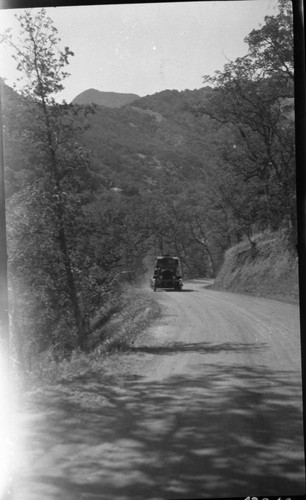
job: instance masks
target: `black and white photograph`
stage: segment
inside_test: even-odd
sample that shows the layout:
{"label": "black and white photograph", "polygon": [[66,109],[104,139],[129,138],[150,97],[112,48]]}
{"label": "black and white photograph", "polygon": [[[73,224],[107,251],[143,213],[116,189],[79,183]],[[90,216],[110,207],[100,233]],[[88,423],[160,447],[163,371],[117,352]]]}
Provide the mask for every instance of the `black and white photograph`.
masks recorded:
{"label": "black and white photograph", "polygon": [[306,255],[305,90],[305,54],[303,47],[303,0],[233,0],[131,3],[24,3],[2,0],[0,8],[0,500],[173,500],[239,498],[249,500],[292,500],[305,496],[305,444],[303,430],[303,335],[306,325],[301,304],[306,300]]}

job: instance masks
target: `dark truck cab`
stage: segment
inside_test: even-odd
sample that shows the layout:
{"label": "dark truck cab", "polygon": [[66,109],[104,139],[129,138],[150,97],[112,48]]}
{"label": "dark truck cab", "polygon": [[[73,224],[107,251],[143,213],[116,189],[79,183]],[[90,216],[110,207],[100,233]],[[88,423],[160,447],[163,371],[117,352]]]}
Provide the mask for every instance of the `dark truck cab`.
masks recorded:
{"label": "dark truck cab", "polygon": [[182,275],[180,262],[178,257],[172,257],[168,255],[157,256],[157,259],[153,275],[150,279],[150,285],[154,292],[158,288],[181,290],[183,285],[182,280]]}

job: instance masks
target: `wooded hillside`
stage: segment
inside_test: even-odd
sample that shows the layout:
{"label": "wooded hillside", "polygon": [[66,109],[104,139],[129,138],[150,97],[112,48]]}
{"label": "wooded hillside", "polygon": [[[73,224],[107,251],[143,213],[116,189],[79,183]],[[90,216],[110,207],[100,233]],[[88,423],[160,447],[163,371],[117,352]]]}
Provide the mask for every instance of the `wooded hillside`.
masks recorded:
{"label": "wooded hillside", "polygon": [[[246,238],[255,257],[257,250],[254,235],[265,230],[282,230],[289,252],[294,252],[296,238],[293,89],[292,18],[289,1],[279,0],[279,15],[267,17],[264,26],[252,32],[247,39],[249,47],[248,55],[225,65],[224,71],[206,79],[203,89],[181,92],[168,90],[136,100],[119,108],[99,106],[56,103],[53,96],[60,90],[67,75],[64,69],[72,53],[66,48],[57,61],[51,55],[59,43],[55,32],[49,37],[51,25],[44,10],[38,12],[34,29],[32,14],[20,15],[25,27],[26,44],[19,49],[20,70],[32,84],[19,93],[2,84],[3,96],[4,133],[11,317],[18,355],[21,359],[28,351],[39,353],[51,347],[59,359],[77,348],[87,351],[95,347],[91,320],[99,310],[108,318],[121,293],[120,282],[134,282],[143,271],[143,258],[150,252],[175,254],[181,258],[185,277],[215,277],[223,261],[224,252],[233,245]],[[39,30],[33,49],[32,29]],[[37,52],[43,63],[38,71],[36,63]],[[4,38],[11,45],[11,37]]]}

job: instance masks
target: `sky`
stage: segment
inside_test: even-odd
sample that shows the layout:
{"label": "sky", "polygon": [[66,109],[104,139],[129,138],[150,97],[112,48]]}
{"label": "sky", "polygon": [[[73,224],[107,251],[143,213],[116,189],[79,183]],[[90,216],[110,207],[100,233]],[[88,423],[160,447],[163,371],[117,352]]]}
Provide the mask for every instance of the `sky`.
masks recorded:
{"label": "sky", "polygon": [[[246,54],[247,48],[244,38],[253,30],[264,24],[265,15],[277,15],[277,0],[212,1],[98,5],[55,7],[47,8],[48,15],[52,19],[61,39],[60,47],[68,46],[75,54],[68,67],[70,77],[64,81],[65,89],[56,99],[70,101],[80,93],[91,88],[108,92],[132,93],[141,96],[151,95],[166,89],[191,90],[203,87],[203,75],[213,75],[216,70],[222,70],[226,63]],[[10,86],[16,79],[16,64],[8,50],[0,46],[0,76],[4,77]],[[18,25],[14,16],[18,11],[14,9],[0,9],[0,32],[11,26],[15,36],[18,32]]]}

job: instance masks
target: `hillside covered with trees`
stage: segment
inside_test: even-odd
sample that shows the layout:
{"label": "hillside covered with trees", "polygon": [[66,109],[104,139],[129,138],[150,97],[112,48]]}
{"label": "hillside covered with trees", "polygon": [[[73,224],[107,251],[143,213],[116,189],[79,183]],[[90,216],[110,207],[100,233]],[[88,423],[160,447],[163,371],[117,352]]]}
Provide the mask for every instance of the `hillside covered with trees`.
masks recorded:
{"label": "hillside covered with trees", "polygon": [[257,249],[255,235],[266,230],[281,230],[286,236],[288,251],[295,253],[296,227],[292,14],[290,0],[279,0],[279,14],[265,18],[265,24],[247,36],[248,54],[229,63],[213,76],[205,77],[202,89],[182,92],[166,90],[115,108],[98,105],[58,104],[54,97],[61,89],[68,74],[66,68],[73,53],[67,48],[57,53],[59,41],[57,31],[43,9],[33,18],[30,12],[19,15],[24,43],[19,46],[7,32],[1,40],[15,49],[20,72],[25,81],[23,91],[12,90],[2,82],[9,268],[10,313],[17,356],[24,357],[29,350],[38,354],[52,347],[57,359],[70,355],[77,348],[87,352],[103,341],[103,335],[95,335],[96,324],[93,320],[99,313],[100,325],[115,312],[124,282],[134,283],[144,271],[143,260],[148,253],[174,253],[181,258],[185,277],[216,277],[223,261],[224,253],[234,244],[246,238],[255,257]]}

